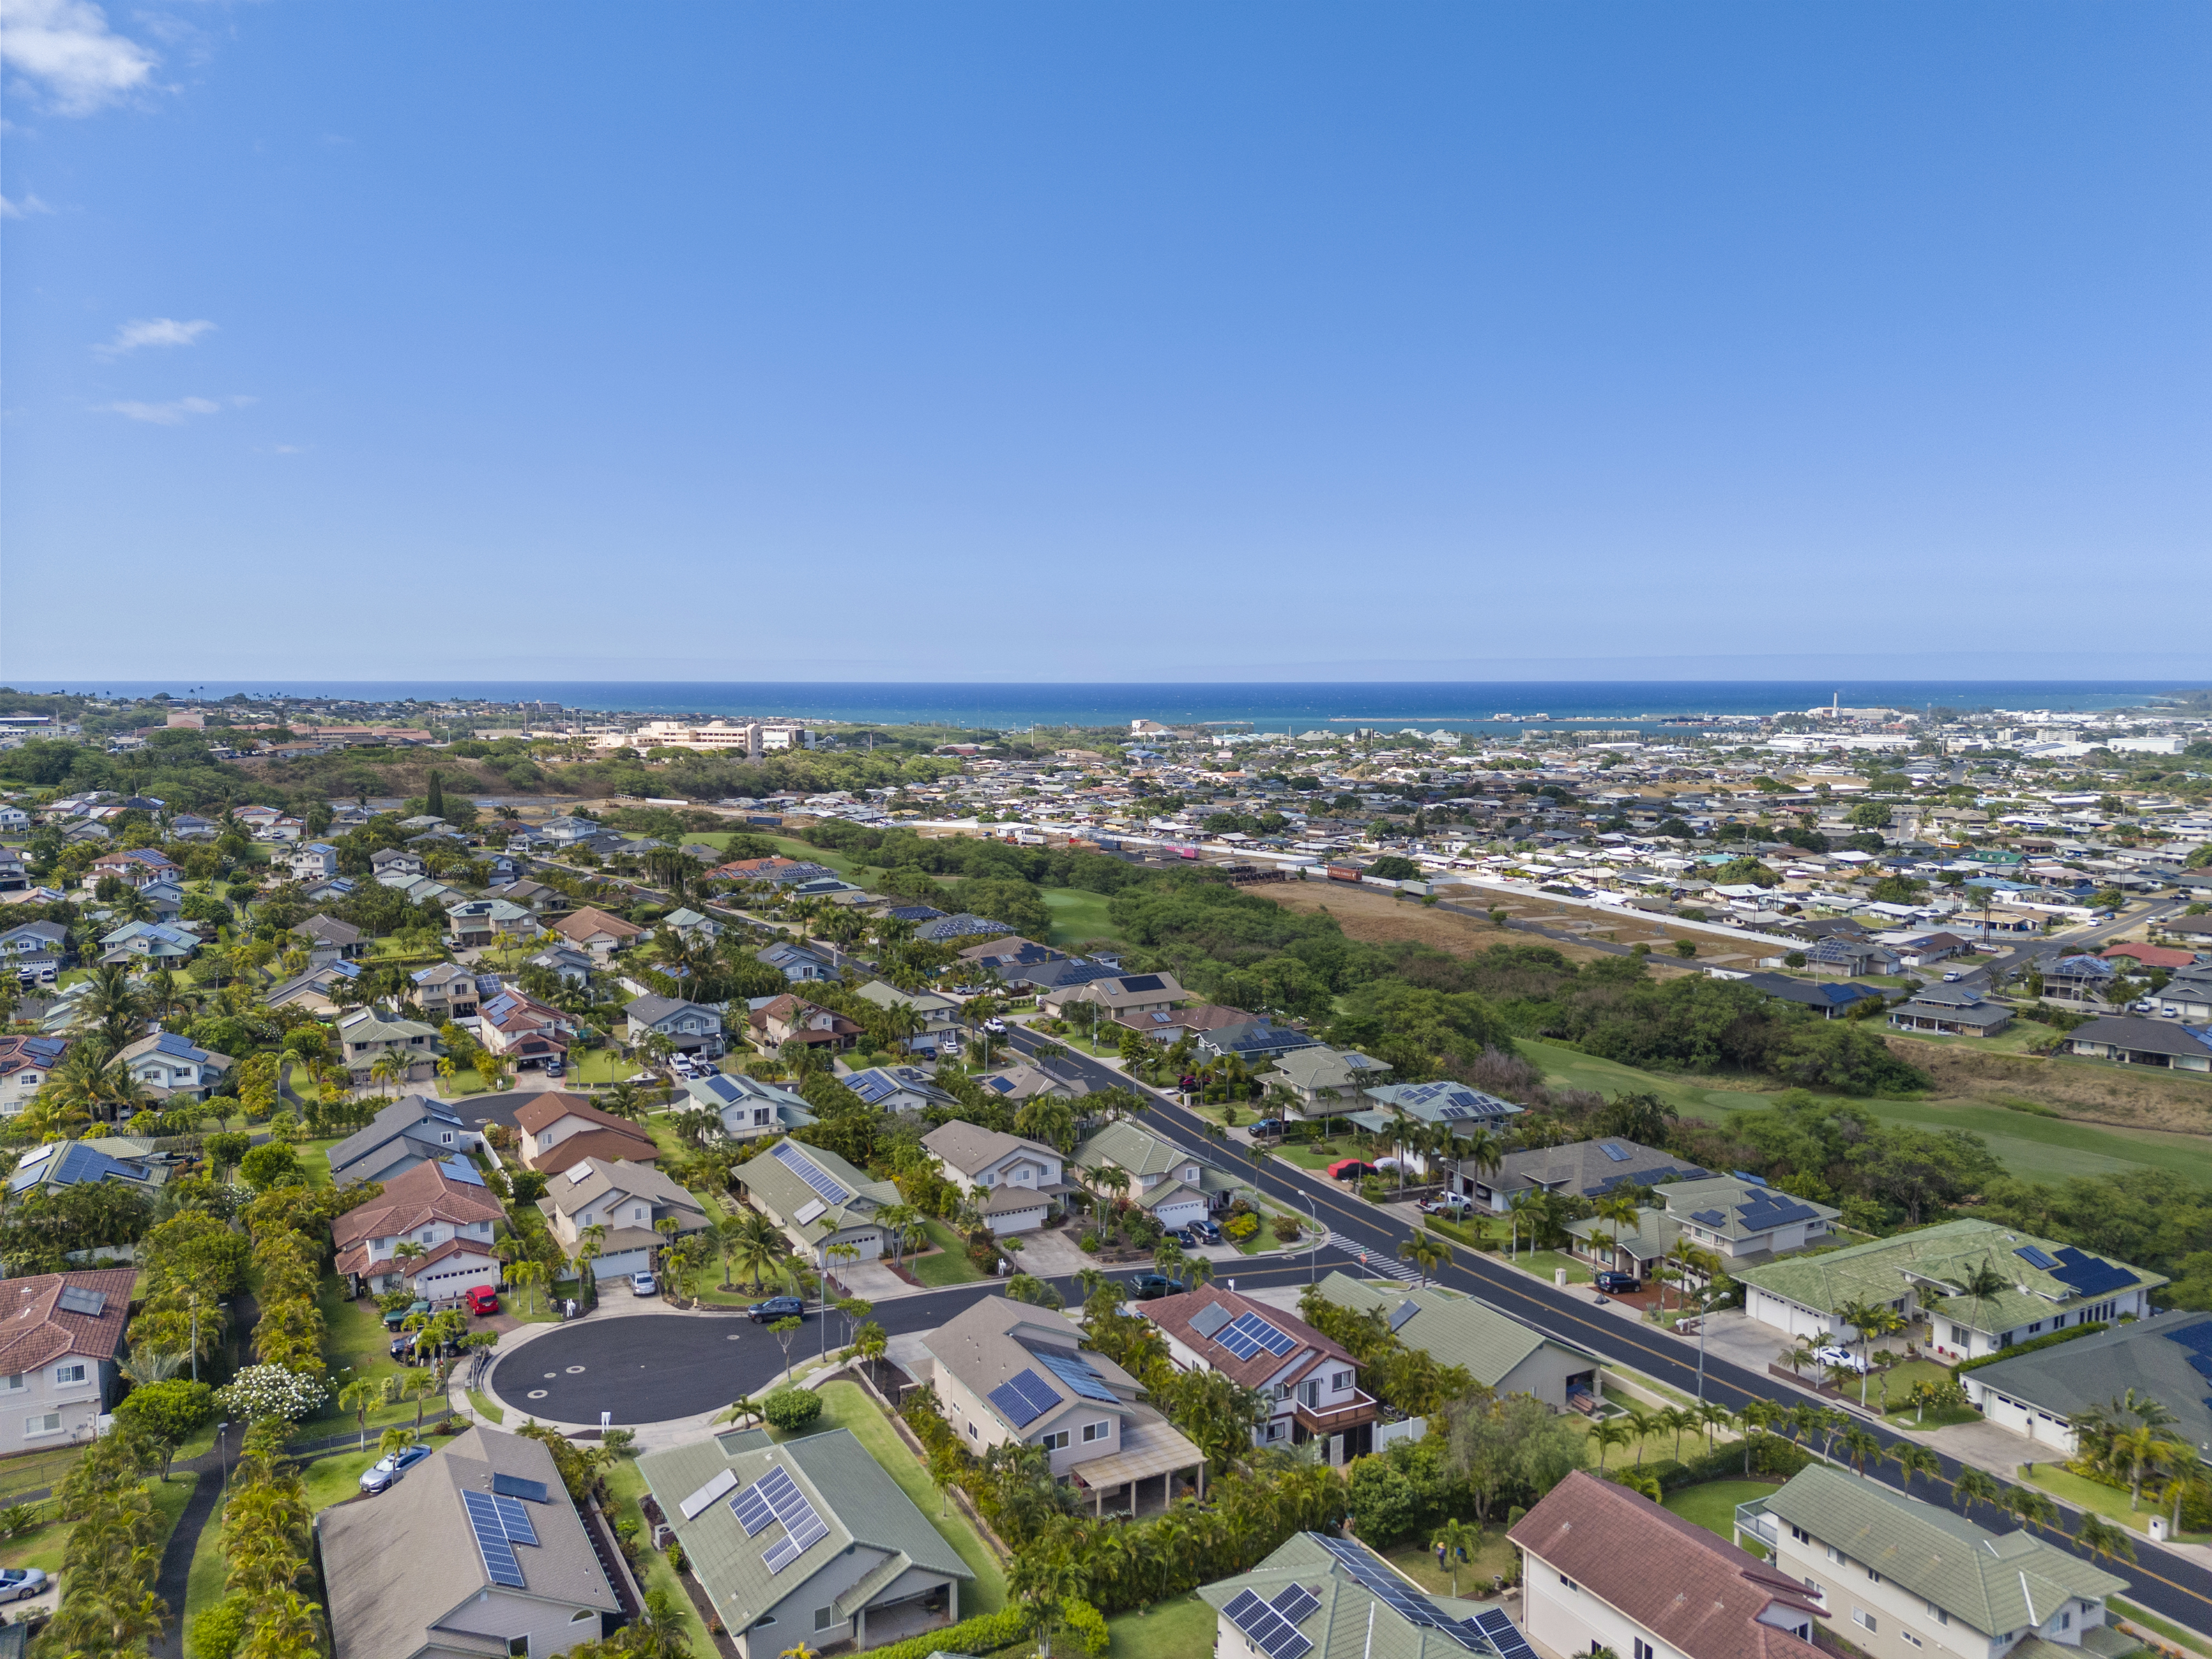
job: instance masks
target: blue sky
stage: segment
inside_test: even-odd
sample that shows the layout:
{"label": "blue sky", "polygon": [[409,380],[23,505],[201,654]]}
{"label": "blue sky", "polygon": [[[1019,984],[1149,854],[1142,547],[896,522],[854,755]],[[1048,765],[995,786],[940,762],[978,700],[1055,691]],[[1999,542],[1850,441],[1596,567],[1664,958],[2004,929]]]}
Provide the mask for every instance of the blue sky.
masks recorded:
{"label": "blue sky", "polygon": [[813,678],[1482,678],[1559,661],[1600,678],[1610,662],[1814,652],[1965,673],[1986,653],[2091,673],[2207,672],[2212,16],[2200,5],[981,4],[240,4],[9,0],[0,487],[0,677]]}

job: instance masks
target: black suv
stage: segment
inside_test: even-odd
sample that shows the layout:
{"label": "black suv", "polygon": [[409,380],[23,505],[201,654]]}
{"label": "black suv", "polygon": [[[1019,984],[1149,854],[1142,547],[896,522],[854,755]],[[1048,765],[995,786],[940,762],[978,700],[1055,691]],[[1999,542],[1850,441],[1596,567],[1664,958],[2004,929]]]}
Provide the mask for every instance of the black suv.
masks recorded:
{"label": "black suv", "polygon": [[1128,1290],[1137,1300],[1148,1300],[1182,1293],[1186,1287],[1181,1281],[1156,1273],[1136,1275],[1128,1281]]}
{"label": "black suv", "polygon": [[1597,1290],[1601,1292],[1615,1294],[1633,1293],[1641,1288],[1640,1281],[1633,1274],[1608,1271],[1601,1271],[1594,1274],[1594,1282]]}
{"label": "black suv", "polygon": [[757,1324],[792,1317],[804,1318],[807,1306],[800,1297],[780,1295],[749,1305],[746,1310],[748,1317]]}

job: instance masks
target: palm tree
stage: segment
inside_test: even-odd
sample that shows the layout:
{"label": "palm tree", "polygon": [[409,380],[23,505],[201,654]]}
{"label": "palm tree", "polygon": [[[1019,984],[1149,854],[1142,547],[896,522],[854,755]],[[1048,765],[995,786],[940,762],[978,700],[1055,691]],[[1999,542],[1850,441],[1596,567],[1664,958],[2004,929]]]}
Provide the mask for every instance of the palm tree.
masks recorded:
{"label": "palm tree", "polygon": [[2014,1486],[2007,1489],[2000,1500],[2002,1506],[2024,1526],[2057,1525],[2060,1517],[2055,1501],[2045,1494],[2030,1487]]}
{"label": "palm tree", "polygon": [[1753,1398],[1748,1401],[1735,1419],[1744,1433],[1744,1474],[1747,1479],[1751,1473],[1754,1443],[1787,1419],[1788,1411],[1777,1401],[1761,1398]]}
{"label": "palm tree", "polygon": [[1517,1245],[1523,1217],[1528,1218],[1533,1250],[1534,1247],[1538,1221],[1542,1212],[1544,1194],[1540,1190],[1533,1188],[1515,1193],[1509,1198],[1508,1206],[1511,1219],[1512,1236],[1509,1259],[1517,1261]]}
{"label": "palm tree", "polygon": [[1442,1522],[1431,1540],[1431,1547],[1437,1552],[1440,1563],[1449,1571],[1453,1595],[1456,1597],[1456,1570],[1462,1560],[1471,1561],[1481,1541],[1480,1530],[1462,1520],[1453,1518]]}
{"label": "palm tree", "polygon": [[1625,1424],[1614,1419],[1607,1419],[1594,1425],[1589,1431],[1588,1438],[1598,1449],[1601,1471],[1604,1468],[1607,1454],[1610,1449],[1628,1444],[1634,1437],[1632,1431]]}
{"label": "palm tree", "polygon": [[2113,1463],[2127,1468],[2132,1511],[2140,1508],[2142,1489],[2145,1477],[2169,1462],[2175,1449],[2170,1441],[2145,1422],[2115,1434],[2110,1451]]}
{"label": "palm tree", "polygon": [[1454,1260],[1452,1249],[1448,1243],[1427,1231],[1425,1225],[1400,1244],[1397,1253],[1401,1258],[1413,1262],[1419,1270],[1423,1285]]}
{"label": "palm tree", "polygon": [[1625,1414],[1637,1437],[1637,1465],[1640,1468],[1647,1440],[1664,1427],[1663,1422],[1659,1413],[1648,1412],[1634,1406],[1625,1407]]}
{"label": "palm tree", "polygon": [[1916,1473],[1932,1481],[1941,1478],[1941,1459],[1932,1449],[1915,1442],[1901,1439],[1889,1445],[1883,1453],[1884,1459],[1897,1463],[1899,1470],[1900,1484],[1909,1494]]}
{"label": "palm tree", "polygon": [[1716,1428],[1732,1427],[1735,1420],[1735,1415],[1717,1401],[1707,1401],[1700,1402],[1690,1408],[1703,1428],[1707,1443],[1707,1455],[1711,1455],[1713,1450],[1713,1434]]}
{"label": "palm tree", "polygon": [[2075,1541],[2090,1553],[2093,1563],[2106,1559],[2123,1559],[2133,1564],[2136,1559],[2134,1545],[2127,1531],[2092,1511],[2085,1514],[2081,1526],[2075,1534]]}
{"label": "palm tree", "polygon": [[761,1292],[763,1273],[776,1266],[788,1248],[782,1232],[760,1212],[745,1209],[734,1218],[739,1224],[732,1248],[740,1270],[749,1273],[755,1294]]}
{"label": "palm tree", "polygon": [[1674,1458],[1680,1462],[1681,1436],[1686,1431],[1698,1426],[1698,1420],[1694,1412],[1669,1407],[1656,1413],[1657,1426],[1664,1430],[1670,1431],[1674,1437]]}
{"label": "palm tree", "polygon": [[1847,1460],[1863,1479],[1869,1461],[1880,1458],[1882,1454],[1882,1445],[1879,1438],[1865,1429],[1854,1425],[1844,1431],[1842,1437]]}
{"label": "palm tree", "polygon": [[342,1410],[353,1412],[356,1415],[361,1434],[361,1449],[366,1450],[366,1419],[369,1412],[383,1400],[380,1382],[367,1377],[358,1377],[340,1390],[337,1401]]}
{"label": "palm tree", "polygon": [[1962,1510],[1970,1516],[1975,1504],[1981,1503],[1995,1507],[2002,1505],[2003,1488],[1995,1478],[1981,1469],[1970,1466],[1963,1466],[1959,1475],[1953,1482],[1953,1497]]}
{"label": "palm tree", "polygon": [[1610,1224],[1612,1251],[1609,1265],[1616,1268],[1620,1267],[1620,1239],[1623,1227],[1633,1227],[1640,1233],[1641,1207],[1632,1192],[1617,1188],[1597,1200],[1593,1209],[1597,1219]]}

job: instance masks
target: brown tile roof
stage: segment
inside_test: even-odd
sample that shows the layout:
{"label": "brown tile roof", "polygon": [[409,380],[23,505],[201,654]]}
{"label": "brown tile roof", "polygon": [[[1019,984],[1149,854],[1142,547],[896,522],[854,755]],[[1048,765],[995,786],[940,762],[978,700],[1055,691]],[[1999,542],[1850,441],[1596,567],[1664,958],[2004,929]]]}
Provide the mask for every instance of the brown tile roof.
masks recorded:
{"label": "brown tile roof", "polygon": [[[1346,1349],[1296,1316],[1237,1292],[1208,1285],[1192,1291],[1142,1303],[1136,1309],[1203,1358],[1208,1366],[1244,1386],[1256,1388],[1267,1382],[1297,1381],[1322,1363],[1353,1364]],[[1277,1355],[1262,1351],[1240,1360],[1226,1346],[1197,1331],[1190,1322],[1211,1304],[1224,1308],[1231,1320],[1246,1313],[1256,1314],[1297,1344],[1287,1353]],[[1301,1354],[1311,1355],[1301,1363]]]}
{"label": "brown tile roof", "polygon": [[565,1116],[574,1115],[605,1128],[618,1130],[636,1136],[643,1133],[628,1121],[593,1106],[584,1096],[560,1091],[547,1091],[533,1095],[528,1103],[516,1109],[514,1115],[519,1128],[534,1135]]}
{"label": "brown tile roof", "polygon": [[486,1188],[453,1179],[437,1162],[424,1162],[384,1182],[382,1193],[337,1217],[332,1225],[333,1243],[342,1251],[370,1238],[392,1236],[416,1229],[432,1220],[457,1224],[502,1219],[504,1210]]}
{"label": "brown tile roof", "polygon": [[1759,1620],[1770,1606],[1820,1617],[1802,1584],[1641,1495],[1582,1470],[1571,1473],[1510,1531],[1510,1541],[1692,1659],[1814,1659],[1816,1650],[1809,1642]]}
{"label": "brown tile roof", "polygon": [[[101,1360],[112,1359],[121,1342],[129,1316],[129,1304],[137,1276],[135,1269],[122,1268],[47,1274],[0,1283],[0,1376],[18,1375],[71,1353]],[[62,1310],[57,1304],[64,1288],[76,1288],[105,1295],[106,1304],[98,1316]]]}
{"label": "brown tile roof", "polygon": [[587,907],[552,920],[547,924],[552,931],[578,943],[585,942],[596,934],[605,934],[617,940],[624,940],[638,937],[647,930],[594,907]]}
{"label": "brown tile roof", "polygon": [[595,1128],[563,1138],[552,1147],[526,1161],[531,1168],[550,1176],[562,1173],[586,1159],[651,1164],[660,1155],[657,1145],[633,1132]]}

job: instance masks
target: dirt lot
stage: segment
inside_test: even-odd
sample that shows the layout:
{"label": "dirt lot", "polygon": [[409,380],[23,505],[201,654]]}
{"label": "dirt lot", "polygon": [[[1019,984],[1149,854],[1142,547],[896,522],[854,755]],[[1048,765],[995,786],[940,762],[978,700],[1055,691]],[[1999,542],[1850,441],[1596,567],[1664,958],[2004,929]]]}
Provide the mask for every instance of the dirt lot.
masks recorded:
{"label": "dirt lot", "polygon": [[2070,1119],[2202,1134],[2212,1133],[2212,1079],[2071,1060],[1983,1051],[1891,1036],[1887,1044],[1897,1056],[1929,1073],[1936,1079],[1933,1098],[2021,1101],[2047,1107]]}
{"label": "dirt lot", "polygon": [[[1587,945],[1559,942],[1520,930],[1497,927],[1486,919],[1392,896],[1380,890],[1345,884],[1299,881],[1266,884],[1252,889],[1291,908],[1303,911],[1328,910],[1350,938],[1369,942],[1409,939],[1460,955],[1474,954],[1499,944],[1551,945],[1571,961],[1582,962],[1612,954]],[[1617,933],[1622,944],[1649,937],[1654,940],[1653,972],[1659,975],[1692,971],[1656,954],[1671,947],[1671,937],[1657,935],[1651,928],[1629,924],[1604,932]],[[1530,917],[1557,915],[1558,907],[1539,906],[1528,901],[1504,896],[1501,906]],[[1742,941],[1700,940],[1700,955],[1709,960],[1719,951],[1743,948]]]}

